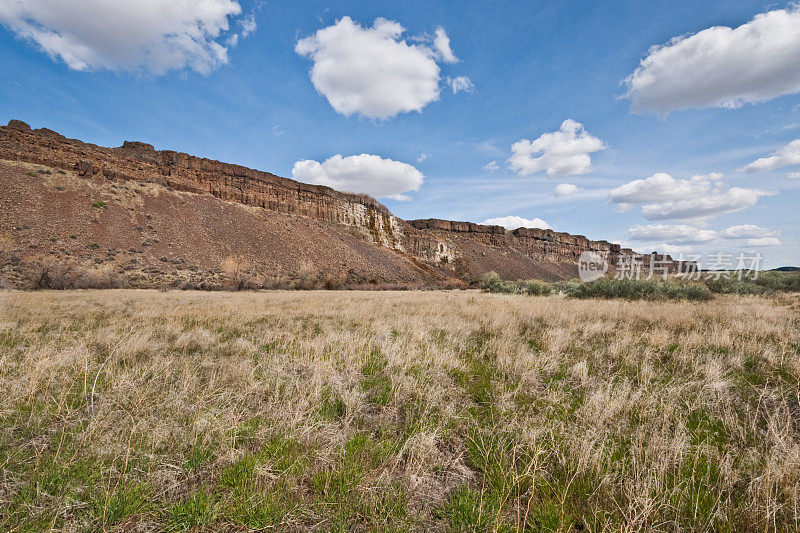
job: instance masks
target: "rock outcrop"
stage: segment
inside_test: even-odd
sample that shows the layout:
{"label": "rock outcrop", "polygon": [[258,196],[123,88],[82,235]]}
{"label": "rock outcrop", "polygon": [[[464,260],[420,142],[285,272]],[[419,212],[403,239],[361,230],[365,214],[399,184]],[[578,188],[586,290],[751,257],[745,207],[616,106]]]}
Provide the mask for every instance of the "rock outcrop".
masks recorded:
{"label": "rock outcrop", "polygon": [[[510,232],[501,227],[434,219],[404,221],[395,216],[384,206],[369,196],[339,192],[328,187],[306,184],[265,172],[168,150],[157,150],[148,143],[126,141],[118,148],[107,148],[67,138],[46,128],[32,130],[24,121],[12,120],[6,127],[0,127],[0,160],[22,162],[73,173],[89,183],[135,183],[150,184],[172,191],[210,197],[223,201],[292,217],[304,217],[331,229],[348,234],[350,228],[365,241],[408,262],[410,271],[418,272],[419,279],[436,284],[456,277],[471,283],[491,269],[509,277],[540,277],[546,279],[563,279],[575,276],[579,254],[588,250],[603,254],[613,266],[626,250],[606,241],[591,241],[584,236],[539,229],[521,228]],[[14,199],[7,199],[8,206],[14,204]],[[348,266],[344,260],[341,268],[347,270]]]}
{"label": "rock outcrop", "polygon": [[516,249],[536,261],[576,263],[581,253],[585,251],[593,251],[609,257],[615,263],[621,249],[619,245],[604,241],[591,241],[584,236],[558,232],[549,229],[527,228],[520,228],[510,231],[501,226],[483,225],[467,222],[459,222],[436,219],[412,220],[411,225],[420,230],[437,234],[443,237],[449,234],[455,234],[463,236],[485,245]]}

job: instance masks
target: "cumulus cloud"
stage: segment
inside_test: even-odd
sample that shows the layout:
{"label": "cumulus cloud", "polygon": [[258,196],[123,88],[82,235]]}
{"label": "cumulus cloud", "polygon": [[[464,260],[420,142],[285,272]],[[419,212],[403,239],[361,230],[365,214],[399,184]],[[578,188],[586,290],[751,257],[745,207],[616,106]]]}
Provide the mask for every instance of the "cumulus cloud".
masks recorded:
{"label": "cumulus cloud", "polygon": [[294,179],[311,184],[324,185],[343,192],[365,193],[378,198],[390,198],[398,200],[409,200],[403,193],[418,190],[424,181],[424,175],[411,165],[375,155],[364,154],[345,157],[338,154],[321,163],[313,160],[296,161],[291,173]]}
{"label": "cumulus cloud", "polygon": [[709,192],[713,182],[721,179],[722,175],[718,173],[714,173],[707,175],[697,175],[688,180],[678,180],[665,173],[657,173],[647,178],[634,180],[612,190],[608,196],[611,201],[620,205],[622,209],[627,209],[634,205],[658,203],[674,200],[688,199]]}
{"label": "cumulus cloud", "polygon": [[782,244],[779,239],[775,237],[763,237],[761,238],[753,238],[748,240],[747,243],[748,246],[758,247],[771,246],[778,246]]}
{"label": "cumulus cloud", "polygon": [[448,77],[447,80],[448,85],[451,87],[453,94],[457,94],[459,92],[463,92],[472,93],[475,87],[471,81],[467,76],[458,76],[454,78]]}
{"label": "cumulus cloud", "polygon": [[796,5],[788,9],[780,9],[757,15],[753,20],[736,28],[722,26],[709,28],[693,35],[675,37],[666,44],[652,47],[648,55],[625,81],[627,88],[626,96],[631,99],[633,111],[651,111],[664,114],[679,109],[709,107],[738,107],[745,103],[758,103],[784,95],[800,92],[800,67],[796,59],[800,56],[800,6]]}
{"label": "cumulus cloud", "polygon": [[691,225],[686,225],[648,224],[650,225],[636,225],[629,228],[630,238],[635,241],[656,242],[668,243],[659,245],[657,249],[669,252],[668,246],[716,242],[718,243],[724,240],[742,240],[747,239],[746,244],[750,246],[766,246],[779,245],[778,232],[750,224],[731,226],[719,231],[713,230]]}
{"label": "cumulus cloud", "polygon": [[688,225],[678,225],[651,224],[647,225],[636,225],[629,228],[629,234],[631,239],[637,241],[664,241],[676,244],[683,244],[709,242],[717,238],[716,232],[712,230],[704,229]]}
{"label": "cumulus cloud", "polygon": [[735,187],[726,190],[721,180],[722,174],[697,175],[687,180],[676,179],[666,173],[657,173],[650,177],[631,181],[611,191],[608,199],[624,210],[641,204],[643,215],[649,220],[688,219],[707,218],[752,207],[760,197],[772,194],[766,191]]}
{"label": "cumulus cloud", "polygon": [[787,166],[800,165],[800,138],[792,141],[772,155],[767,157],[760,158],[741,168],[744,172],[755,172],[773,170],[783,168]]}
{"label": "cumulus cloud", "polygon": [[496,161],[493,160],[483,166],[483,169],[489,172],[493,172],[499,169],[499,166]]}
{"label": "cumulus cloud", "polygon": [[437,29],[433,47],[423,43],[414,44],[402,38],[405,29],[399,23],[380,18],[376,19],[372,27],[363,27],[346,15],[331,26],[318,30],[314,35],[298,40],[294,51],[314,61],[309,75],[316,90],[323,95],[337,112],[347,116],[357,114],[370,118],[387,119],[404,112],[421,111],[425,106],[439,98],[440,68],[436,59],[446,62],[456,62],[444,29]]}
{"label": "cumulus cloud", "polygon": [[724,191],[718,190],[708,196],[655,204],[643,205],[642,210],[643,215],[649,220],[684,219],[705,218],[746,209],[756,204],[759,198],[773,193],[759,190],[734,187]]}
{"label": "cumulus cloud", "polygon": [[127,0],[113,1],[83,0],[38,0],[34,1],[0,0],[0,22],[21,38],[36,44],[53,59],[59,59],[73,70],[86,70],[145,71],[154,74],[162,74],[168,71],[190,69],[205,75],[228,61],[227,52],[229,47],[235,45],[239,35],[244,37],[256,29],[253,15],[238,21],[242,27],[240,34],[230,33],[230,22],[242,12],[239,2],[232,0]]}
{"label": "cumulus cloud", "polygon": [[442,27],[438,27],[435,31],[434,48],[439,58],[446,63],[456,63],[459,61],[452,51],[450,45],[450,40],[445,31]]}
{"label": "cumulus cloud", "polygon": [[507,216],[503,217],[500,217],[488,219],[480,223],[483,225],[496,225],[501,226],[509,230],[513,230],[519,228],[529,228],[552,229],[552,227],[546,222],[538,217],[533,219],[527,219],[517,216]]}
{"label": "cumulus cloud", "polygon": [[776,236],[777,232],[760,227],[756,225],[748,224],[731,226],[721,231],[720,236],[728,239],[751,238],[772,237]]}
{"label": "cumulus cloud", "polygon": [[585,131],[583,125],[571,119],[567,119],[562,124],[559,131],[543,134],[532,142],[526,139],[520,140],[512,145],[512,155],[508,160],[509,168],[524,176],[543,171],[550,177],[561,177],[588,173],[591,169],[591,159],[589,154],[605,149],[604,143],[598,138],[591,135]]}
{"label": "cumulus cloud", "polygon": [[568,195],[576,193],[582,189],[573,184],[565,183],[561,183],[556,186],[554,190],[555,196],[559,197]]}

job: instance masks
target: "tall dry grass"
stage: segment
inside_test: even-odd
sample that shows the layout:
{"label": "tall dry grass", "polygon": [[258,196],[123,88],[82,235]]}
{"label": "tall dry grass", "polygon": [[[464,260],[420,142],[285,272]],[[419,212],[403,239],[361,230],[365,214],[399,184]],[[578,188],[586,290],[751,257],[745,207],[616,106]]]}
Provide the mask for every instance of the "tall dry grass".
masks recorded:
{"label": "tall dry grass", "polygon": [[532,298],[469,292],[380,292],[165,293],[129,291],[0,293],[0,418],[0,529],[27,530],[168,529],[347,529],[609,531],[770,531],[797,530],[800,481],[800,333],[798,295],[767,297],[722,296],[711,302],[641,302]]}

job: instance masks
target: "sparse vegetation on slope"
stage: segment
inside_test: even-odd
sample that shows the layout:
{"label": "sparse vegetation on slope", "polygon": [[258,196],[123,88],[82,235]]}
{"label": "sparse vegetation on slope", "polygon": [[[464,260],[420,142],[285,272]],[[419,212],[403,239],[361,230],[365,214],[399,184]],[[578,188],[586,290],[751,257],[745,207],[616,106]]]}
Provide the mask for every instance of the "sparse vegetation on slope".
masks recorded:
{"label": "sparse vegetation on slope", "polygon": [[535,530],[635,531],[648,530],[744,531],[797,530],[800,469],[797,393],[800,371],[799,296],[752,297],[723,295],[710,302],[659,302],[522,298],[472,292],[335,293],[331,292],[218,293],[128,291],[0,293],[0,386],[4,394],[0,428],[0,530],[145,528],[181,531],[194,528]]}

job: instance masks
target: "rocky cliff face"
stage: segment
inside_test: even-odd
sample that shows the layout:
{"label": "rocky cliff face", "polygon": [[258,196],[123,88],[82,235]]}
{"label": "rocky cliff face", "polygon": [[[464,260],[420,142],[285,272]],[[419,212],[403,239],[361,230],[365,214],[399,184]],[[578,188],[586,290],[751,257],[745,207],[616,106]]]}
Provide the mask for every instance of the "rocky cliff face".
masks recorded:
{"label": "rocky cliff face", "polygon": [[168,150],[156,151],[153,146],[145,143],[127,141],[119,148],[106,148],[66,138],[58,133],[45,129],[32,130],[24,122],[13,120],[5,127],[0,127],[0,159],[33,163],[66,170],[75,170],[81,177],[156,182],[180,191],[210,194],[223,200],[236,202],[286,214],[306,216],[320,221],[354,226],[365,229],[377,244],[400,249],[404,224],[373,198],[363,195],[342,193],[326,187],[306,184],[264,172]]}
{"label": "rocky cliff face", "polygon": [[443,236],[454,234],[466,237],[482,244],[504,248],[513,248],[538,261],[576,263],[581,253],[585,251],[594,251],[615,260],[620,252],[620,245],[602,241],[591,241],[583,236],[535,228],[520,228],[510,231],[500,226],[489,226],[466,222],[459,222],[436,219],[412,220],[411,225],[417,229]]}
{"label": "rocky cliff face", "polygon": [[[47,128],[33,130],[24,122],[13,121],[0,129],[0,160],[28,163],[73,172],[83,179],[96,183],[152,183],[171,190],[213,197],[220,200],[284,215],[304,217],[330,226],[350,228],[373,245],[400,255],[425,278],[444,280],[456,276],[466,281],[473,281],[489,270],[495,270],[508,277],[539,277],[547,279],[563,279],[575,276],[578,258],[582,252],[589,250],[603,254],[613,266],[626,250],[606,241],[591,241],[583,236],[538,229],[520,229],[508,231],[501,227],[434,219],[406,222],[392,215],[385,206],[368,196],[338,192],[327,187],[305,184],[269,173],[167,150],[156,150],[150,144],[127,141],[118,148],[106,148],[67,138]],[[346,261],[342,261],[342,268],[347,268]]]}

